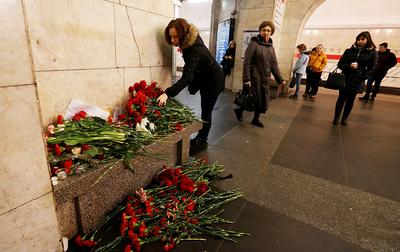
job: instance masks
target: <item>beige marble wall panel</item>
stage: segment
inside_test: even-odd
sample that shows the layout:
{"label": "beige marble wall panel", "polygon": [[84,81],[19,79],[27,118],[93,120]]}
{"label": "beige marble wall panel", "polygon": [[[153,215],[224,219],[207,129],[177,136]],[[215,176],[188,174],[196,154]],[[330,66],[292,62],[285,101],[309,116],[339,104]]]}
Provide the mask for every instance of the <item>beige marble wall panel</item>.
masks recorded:
{"label": "beige marble wall panel", "polygon": [[140,61],[139,48],[135,35],[135,30],[129,17],[127,7],[123,6],[115,5],[115,25],[116,47],[116,65],[119,67],[140,67],[141,63]]}
{"label": "beige marble wall panel", "polygon": [[33,83],[31,65],[29,57],[28,46],[25,30],[25,27],[21,2],[16,0],[14,1],[3,1],[0,5],[0,34],[3,34],[0,38],[0,86],[24,84],[28,84]]}
{"label": "beige marble wall panel", "polygon": [[139,55],[140,66],[154,66],[171,65],[171,60],[172,54],[169,45],[165,42],[164,31],[165,27],[170,22],[170,18],[162,16],[157,16],[153,14],[132,8],[128,8],[129,17],[131,21],[133,30],[137,45],[139,49]]}
{"label": "beige marble wall panel", "polygon": [[171,85],[171,80],[172,76],[171,71],[171,67],[151,67],[151,75],[152,81],[153,81],[157,82],[159,86],[161,86],[164,90]]}
{"label": "beige marble wall panel", "polygon": [[87,0],[83,1],[77,0],[45,0],[25,1],[32,44],[33,57],[36,70],[54,70],[77,69],[104,68],[115,67],[114,19],[113,10],[113,4],[109,2],[96,0]]}
{"label": "beige marble wall panel", "polygon": [[[52,193],[48,193],[26,204],[0,216],[1,229],[0,234],[0,251],[27,251],[31,252],[56,251],[63,251],[60,241],[60,236],[54,206],[53,195]],[[34,181],[33,177],[30,181]]]}
{"label": "beige marble wall panel", "polygon": [[43,126],[47,126],[49,123],[53,122],[55,117],[59,114],[64,115],[71,99],[76,98],[88,104],[103,108],[120,106],[123,100],[124,89],[123,74],[123,69],[100,69],[96,70],[57,71],[53,72],[37,72],[37,82],[43,120]]}
{"label": "beige marble wall panel", "polygon": [[0,210],[0,214],[19,206],[33,199],[51,191],[48,167],[46,157],[45,146],[43,141],[41,125],[34,85],[24,86],[4,87],[0,88],[0,112],[2,116],[0,123]]}
{"label": "beige marble wall panel", "polygon": [[[150,12],[155,13],[166,16],[172,19],[174,15],[174,1],[172,0],[145,0],[147,1],[139,0],[120,0],[121,4],[125,5],[138,9]],[[143,25],[145,25],[147,21],[143,20]]]}
{"label": "beige marble wall panel", "polygon": [[264,8],[270,8],[274,7],[275,0],[242,0],[240,3],[240,8],[243,9],[257,9],[261,7]]}

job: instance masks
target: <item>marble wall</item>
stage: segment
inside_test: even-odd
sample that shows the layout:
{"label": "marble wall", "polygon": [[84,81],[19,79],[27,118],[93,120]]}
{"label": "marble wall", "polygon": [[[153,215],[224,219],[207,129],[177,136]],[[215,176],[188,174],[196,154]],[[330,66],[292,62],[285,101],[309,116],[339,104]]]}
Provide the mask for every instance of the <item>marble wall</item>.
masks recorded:
{"label": "marble wall", "polygon": [[125,105],[128,86],[139,80],[156,81],[163,87],[169,86],[171,79],[171,47],[164,42],[164,27],[173,17],[173,0],[149,0],[145,1],[133,0],[8,0],[0,5],[0,31],[3,35],[0,41],[0,110],[2,117],[0,121],[0,191],[1,195],[0,210],[0,251],[62,251],[61,239],[55,212],[54,200],[49,175],[43,129],[59,114],[64,114],[70,99],[77,98],[90,104],[104,108]]}

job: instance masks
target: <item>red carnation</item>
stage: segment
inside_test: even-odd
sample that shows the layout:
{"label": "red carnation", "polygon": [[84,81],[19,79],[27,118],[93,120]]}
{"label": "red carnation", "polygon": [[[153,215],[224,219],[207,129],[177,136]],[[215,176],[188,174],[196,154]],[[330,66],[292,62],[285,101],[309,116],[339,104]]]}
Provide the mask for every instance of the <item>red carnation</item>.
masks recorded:
{"label": "red carnation", "polygon": [[181,131],[183,128],[182,124],[178,123],[176,123],[175,126],[175,130],[177,131]]}
{"label": "red carnation", "polygon": [[207,190],[207,184],[204,182],[200,182],[202,183],[198,184],[196,194],[200,196],[200,195],[204,194]]}
{"label": "red carnation", "polygon": [[84,146],[83,144],[81,148],[83,152],[88,150],[91,149],[91,146],[87,144],[84,144]]}
{"label": "red carnation", "polygon": [[189,204],[186,206],[185,210],[189,211],[193,211],[194,210],[196,205],[195,206],[195,202],[191,199],[188,200]]}
{"label": "red carnation", "polygon": [[156,117],[159,118],[161,117],[161,112],[158,110],[154,110],[153,112]]}
{"label": "red carnation", "polygon": [[129,244],[127,244],[124,249],[124,252],[131,252],[131,245]]}
{"label": "red carnation", "polygon": [[81,111],[78,113],[79,115],[82,119],[86,118],[87,114],[85,111]]}
{"label": "red carnation", "polygon": [[63,116],[62,115],[58,115],[57,118],[57,124],[63,124]]}
{"label": "red carnation", "polygon": [[72,160],[68,160],[64,162],[64,165],[63,165],[67,174],[70,174],[72,165],[73,164]]}
{"label": "red carnation", "polygon": [[56,156],[61,156],[62,152],[62,151],[59,145],[57,143],[55,146],[55,150]]}
{"label": "red carnation", "polygon": [[152,233],[154,236],[158,236],[160,232],[160,227],[158,226],[154,226],[153,229]]}
{"label": "red carnation", "polygon": [[126,115],[125,114],[122,114],[118,115],[118,120],[121,121],[125,120],[126,119]]}

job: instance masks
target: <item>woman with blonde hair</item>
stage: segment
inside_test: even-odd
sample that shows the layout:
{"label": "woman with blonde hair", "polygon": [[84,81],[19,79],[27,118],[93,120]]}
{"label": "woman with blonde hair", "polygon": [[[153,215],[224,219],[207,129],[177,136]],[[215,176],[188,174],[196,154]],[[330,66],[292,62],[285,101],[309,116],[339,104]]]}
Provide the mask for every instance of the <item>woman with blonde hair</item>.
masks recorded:
{"label": "woman with blonde hair", "polygon": [[303,97],[305,97],[309,96],[309,98],[314,99],[317,94],[322,73],[323,70],[327,64],[327,56],[323,51],[323,45],[319,43],[312,52],[309,57],[309,61],[307,69],[307,80],[306,89],[304,94]]}

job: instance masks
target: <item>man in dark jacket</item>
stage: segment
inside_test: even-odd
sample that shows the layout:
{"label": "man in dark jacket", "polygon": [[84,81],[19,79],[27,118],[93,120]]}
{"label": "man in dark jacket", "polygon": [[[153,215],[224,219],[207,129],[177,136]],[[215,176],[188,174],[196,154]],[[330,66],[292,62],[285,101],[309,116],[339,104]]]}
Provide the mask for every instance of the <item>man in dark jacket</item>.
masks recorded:
{"label": "man in dark jacket", "polygon": [[[390,52],[390,49],[388,49],[388,43],[384,42],[379,45],[378,56],[379,54],[378,62],[377,66],[373,74],[368,78],[366,90],[366,94],[362,97],[360,97],[360,100],[368,101],[369,99],[373,102],[380,88],[380,84],[390,68],[394,67],[397,63],[397,59],[394,53]],[[374,81],[375,83],[374,89],[372,91],[372,85]],[[370,97],[371,92],[372,92],[372,96]]]}

